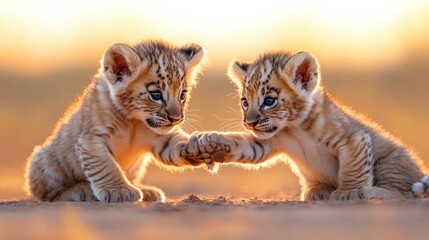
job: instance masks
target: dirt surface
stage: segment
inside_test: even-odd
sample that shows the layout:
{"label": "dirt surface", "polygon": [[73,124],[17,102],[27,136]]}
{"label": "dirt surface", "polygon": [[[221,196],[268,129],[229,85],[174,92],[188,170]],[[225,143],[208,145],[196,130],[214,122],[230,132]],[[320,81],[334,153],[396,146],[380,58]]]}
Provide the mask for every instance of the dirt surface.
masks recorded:
{"label": "dirt surface", "polygon": [[247,199],[206,198],[190,195],[189,197],[163,203],[135,203],[105,204],[96,202],[90,203],[43,203],[30,200],[0,201],[0,239],[167,239],[314,239],[429,239],[429,200],[413,200],[389,202],[378,200],[351,202],[328,202],[308,203],[296,201]]}

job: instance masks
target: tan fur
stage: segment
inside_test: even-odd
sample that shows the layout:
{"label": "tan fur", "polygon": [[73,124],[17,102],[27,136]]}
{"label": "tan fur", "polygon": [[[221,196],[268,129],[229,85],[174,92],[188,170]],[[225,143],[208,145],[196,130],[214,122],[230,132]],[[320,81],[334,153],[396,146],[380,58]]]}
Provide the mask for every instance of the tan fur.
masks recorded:
{"label": "tan fur", "polygon": [[[193,135],[187,147],[187,153],[202,158],[207,162],[213,161],[258,164],[267,160],[278,154],[286,154],[294,166],[302,187],[302,200],[315,200],[332,199],[336,200],[377,198],[394,199],[413,197],[411,185],[422,178],[424,170],[420,159],[408,148],[377,125],[335,101],[321,86],[319,65],[315,57],[305,51],[293,55],[286,53],[269,53],[250,64],[233,62],[227,73],[238,87],[243,106],[244,125],[253,134],[241,133],[198,133]],[[275,98],[274,106],[264,105],[265,98]]]}
{"label": "tan fur", "polygon": [[[193,44],[179,48],[161,41],[146,41],[131,47],[124,44],[114,44],[107,49],[101,61],[101,68],[80,97],[69,109],[58,123],[53,133],[42,145],[35,148],[29,159],[26,175],[27,184],[30,192],[37,198],[43,201],[85,201],[96,200],[107,202],[136,201],[140,200],[155,201],[164,201],[165,197],[163,192],[157,188],[140,185],[140,181],[151,155],[167,166],[186,166],[199,164],[180,157],[181,141],[187,140],[188,136],[176,127],[184,118],[183,112],[186,107],[186,98],[181,98],[182,91],[187,96],[195,85],[204,51],[200,46]],[[163,95],[161,100],[155,101],[150,91],[158,91]]]}

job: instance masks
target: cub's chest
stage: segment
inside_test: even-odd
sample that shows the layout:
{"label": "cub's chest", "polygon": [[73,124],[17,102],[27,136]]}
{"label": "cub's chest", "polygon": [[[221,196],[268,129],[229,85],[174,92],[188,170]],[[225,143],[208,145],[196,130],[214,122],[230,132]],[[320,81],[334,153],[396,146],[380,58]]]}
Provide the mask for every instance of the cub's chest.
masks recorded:
{"label": "cub's chest", "polygon": [[148,135],[143,129],[135,128],[126,128],[118,131],[113,135],[109,139],[107,144],[113,155],[115,159],[119,164],[123,170],[129,169],[132,165],[141,155],[143,153],[149,150],[147,142]]}
{"label": "cub's chest", "polygon": [[307,172],[316,173],[327,176],[330,178],[336,178],[338,170],[338,161],[335,152],[327,147],[322,143],[319,142],[310,135],[304,131],[300,130],[295,130],[284,134],[281,139],[282,143],[282,147],[292,160],[300,167],[302,171]]}
{"label": "cub's chest", "polygon": [[297,155],[297,157],[302,157],[308,159],[319,159],[323,157],[330,156],[334,156],[334,152],[326,147],[326,146],[315,139],[309,134],[304,131],[300,130],[295,130],[284,134],[281,141],[283,146],[289,153],[293,153]]}

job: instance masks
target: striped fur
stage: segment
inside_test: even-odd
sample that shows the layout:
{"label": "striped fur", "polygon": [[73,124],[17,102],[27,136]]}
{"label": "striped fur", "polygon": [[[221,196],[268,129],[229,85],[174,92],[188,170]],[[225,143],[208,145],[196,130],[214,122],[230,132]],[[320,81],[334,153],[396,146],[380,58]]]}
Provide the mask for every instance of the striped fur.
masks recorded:
{"label": "striped fur", "polygon": [[[197,133],[191,139],[186,150],[189,154],[203,158],[207,161],[234,162],[256,164],[266,161],[278,154],[286,154],[300,180],[303,200],[315,200],[332,199],[336,200],[377,198],[394,199],[413,197],[411,186],[422,178],[424,169],[419,158],[407,147],[380,127],[337,102],[321,87],[319,64],[315,57],[305,51],[293,55],[286,53],[268,53],[251,64],[233,62],[228,72],[232,80],[237,86],[242,100],[243,124],[252,133]],[[198,144],[198,151],[192,146]],[[415,189],[421,189],[420,183]],[[222,146],[217,149],[212,146]],[[273,98],[266,102],[266,98]]]}
{"label": "striped fur", "polygon": [[[124,44],[114,44],[107,49],[103,57],[100,70],[83,93],[59,121],[53,133],[42,145],[35,148],[29,159],[26,175],[27,185],[33,196],[43,201],[83,201],[98,200],[104,202],[115,202],[144,200],[151,201],[164,201],[165,197],[163,192],[157,188],[140,185],[140,181],[149,160],[153,157],[168,166],[187,166],[199,164],[180,157],[182,142],[187,140],[188,136],[176,127],[183,121],[188,95],[196,83],[196,77],[199,72],[204,51],[200,46],[193,44],[179,48],[160,41],[146,41],[132,47]],[[161,99],[154,99],[154,92],[161,93]]]}

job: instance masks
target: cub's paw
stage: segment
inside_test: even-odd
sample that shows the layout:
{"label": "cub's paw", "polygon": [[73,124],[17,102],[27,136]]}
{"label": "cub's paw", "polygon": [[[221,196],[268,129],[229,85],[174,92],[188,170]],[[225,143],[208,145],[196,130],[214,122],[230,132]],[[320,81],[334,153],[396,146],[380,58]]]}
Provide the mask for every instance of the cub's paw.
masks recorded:
{"label": "cub's paw", "polygon": [[142,186],[140,187],[139,187],[143,194],[143,201],[152,202],[165,202],[165,194],[161,189],[151,186]]}
{"label": "cub's paw", "polygon": [[403,200],[407,198],[404,194],[398,191],[391,190],[373,186],[367,187],[369,186],[365,187],[362,187],[360,190],[361,195],[364,196],[364,199],[375,199],[373,198],[388,200]]}
{"label": "cub's paw", "polygon": [[198,146],[198,150],[200,151],[201,155],[205,161],[209,160],[217,162],[224,162],[226,156],[232,149],[235,145],[233,141],[228,137],[220,133],[214,132],[204,132],[192,137],[191,140],[195,141],[195,138],[197,138]]}
{"label": "cub's paw", "polygon": [[176,147],[177,147],[177,151],[179,152],[180,157],[186,160],[190,165],[194,166],[198,166],[204,163],[203,159],[198,149],[198,146],[197,141],[192,141],[194,142],[189,141],[191,142],[179,142]]}
{"label": "cub's paw", "polygon": [[201,156],[198,146],[198,138],[195,134],[191,136],[192,137],[186,142],[183,141],[178,143],[177,146],[178,149],[181,157],[196,158],[202,157]]}
{"label": "cub's paw", "polygon": [[369,199],[374,199],[395,200],[406,199],[406,196],[399,192],[378,187],[370,186],[367,186],[356,189],[346,190],[335,190],[331,195],[331,200],[348,200]]}
{"label": "cub's paw", "polygon": [[330,196],[330,200],[335,200],[339,201],[348,200],[352,200],[365,199],[365,197],[362,192],[358,189],[344,190],[340,190],[336,189],[338,190],[333,191]]}
{"label": "cub's paw", "polygon": [[100,202],[106,202],[110,203],[117,202],[128,202],[141,201],[143,197],[143,193],[140,189],[133,186],[127,185],[123,185],[125,186],[117,187],[103,188],[95,190],[95,195]]}
{"label": "cub's paw", "polygon": [[334,187],[330,186],[320,185],[322,186],[316,186],[308,188],[304,194],[304,200],[307,201],[312,201],[329,200],[331,195],[331,194],[335,189]]}
{"label": "cub's paw", "polygon": [[66,190],[59,195],[58,196],[54,201],[74,201],[78,202],[87,201],[97,201],[96,197],[94,195],[89,183],[87,182],[83,182],[85,183],[80,183]]}
{"label": "cub's paw", "polygon": [[226,136],[220,133],[214,132],[206,132],[208,133],[204,133],[199,137],[198,142],[200,150],[201,151],[205,150],[204,151],[209,153],[222,151],[226,152],[230,152],[233,144],[233,141]]}

